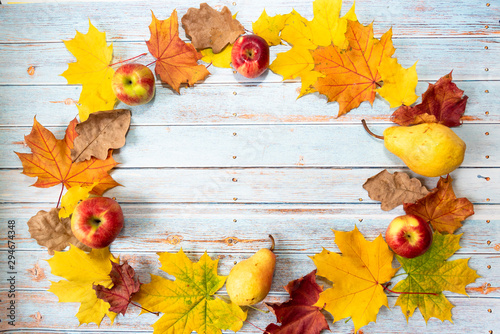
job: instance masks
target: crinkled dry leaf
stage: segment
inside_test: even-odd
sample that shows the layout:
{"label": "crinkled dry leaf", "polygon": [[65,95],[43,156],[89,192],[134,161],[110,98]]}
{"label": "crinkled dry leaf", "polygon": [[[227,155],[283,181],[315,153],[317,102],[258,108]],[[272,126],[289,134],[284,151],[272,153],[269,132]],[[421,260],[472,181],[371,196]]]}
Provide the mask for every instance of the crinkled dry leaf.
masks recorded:
{"label": "crinkled dry leaf", "polygon": [[58,214],[59,210],[54,208],[48,212],[41,210],[35,216],[31,217],[27,223],[31,237],[35,239],[39,245],[47,247],[50,255],[54,255],[54,251],[61,251],[71,244],[85,251],[89,251],[92,249],[80,242],[73,234],[71,228],[71,220],[67,218],[60,219]]}
{"label": "crinkled dry leaf", "polygon": [[363,188],[368,191],[368,194],[371,199],[381,202],[381,206],[382,210],[387,211],[391,210],[404,203],[413,203],[425,196],[429,193],[428,189],[416,178],[410,178],[409,175],[403,172],[396,172],[392,174],[385,169],[378,174],[367,179],[367,181],[363,184]]}
{"label": "crinkled dry leaf", "polygon": [[347,232],[335,231],[335,241],[342,255],[324,249],[321,253],[311,257],[318,270],[317,275],[327,278],[333,283],[333,287],[322,292],[316,306],[322,307],[333,315],[335,322],[348,318],[352,319],[355,331],[371,322],[376,321],[377,314],[382,306],[388,307],[388,300],[382,285],[390,280],[399,268],[392,268],[393,254],[380,234],[374,241],[367,241],[355,226],[353,231]]}
{"label": "crinkled dry leaf", "polygon": [[461,222],[470,216],[474,214],[473,204],[466,198],[456,198],[452,186],[452,178],[448,175],[446,178],[440,177],[436,188],[430,193],[413,204],[409,203],[404,203],[404,209],[407,214],[413,214],[421,217],[429,222],[435,230],[442,232],[453,233],[462,226]]}
{"label": "crinkled dry leaf", "polygon": [[427,90],[422,96],[422,102],[414,107],[403,106],[394,112],[391,118],[396,123],[404,126],[433,121],[451,127],[461,126],[461,118],[465,111],[466,105],[468,99],[467,95],[463,95],[464,91],[459,89],[452,81],[452,72],[440,78],[436,84],[430,84]]}
{"label": "crinkled dry leaf", "polygon": [[[410,292],[422,294],[400,294],[395,305],[400,306],[402,312],[407,319],[413,315],[414,311],[418,307],[426,322],[432,317],[442,320],[452,321],[451,309],[454,307],[442,292],[447,291],[467,295],[465,288],[468,284],[472,283],[480,276],[468,266],[468,259],[446,260],[460,248],[459,241],[462,235],[442,234],[435,232],[433,238],[433,242],[430,249],[422,255],[415,258],[409,259],[397,256],[398,260],[407,274],[406,278],[398,283],[393,290],[399,292]],[[435,293],[433,294],[423,294],[424,293]]]}
{"label": "crinkled dry leaf", "polygon": [[181,84],[185,83],[189,86],[193,85],[197,82],[204,79],[209,73],[206,67],[197,63],[202,57],[196,50],[192,44],[187,44],[179,38],[177,13],[175,9],[169,19],[163,20],[158,20],[152,12],[152,22],[149,27],[151,34],[151,38],[146,43],[150,52],[156,60],[155,72],[160,76],[161,80],[169,85],[178,93]]}
{"label": "crinkled dry leaf", "polygon": [[129,128],[131,119],[131,111],[127,109],[116,109],[118,110],[100,111],[90,114],[87,120],[76,125],[75,129],[78,135],[74,141],[74,146],[71,150],[71,157],[74,162],[79,162],[91,159],[91,157],[96,157],[97,159],[104,160],[107,158],[109,149],[118,149],[125,145],[125,136]]}
{"label": "crinkled dry leaf", "polygon": [[323,308],[313,305],[319,300],[319,295],[324,289],[316,283],[316,269],[309,274],[296,280],[289,282],[285,289],[290,294],[290,300],[281,304],[265,304],[276,315],[277,321],[282,325],[271,324],[266,327],[265,333],[274,334],[318,334],[325,329],[329,329],[326,319],[321,310]]}
{"label": "crinkled dry leaf", "polygon": [[206,3],[201,3],[199,9],[195,8],[189,8],[186,14],[182,17],[181,21],[188,37],[190,37],[193,45],[196,49],[212,48],[213,52],[216,54],[222,51],[225,46],[234,42],[245,30],[238,20],[234,19],[229,9],[225,5],[220,12],[212,8]]}
{"label": "crinkled dry leaf", "polygon": [[112,268],[109,274],[114,285],[110,288],[94,283],[93,288],[96,292],[97,297],[109,303],[110,305],[109,311],[117,313],[121,313],[124,315],[132,298],[133,294],[139,291],[141,283],[135,275],[134,269],[125,261],[121,265],[110,260]]}
{"label": "crinkled dry leaf", "polygon": [[46,188],[62,184],[68,189],[74,186],[89,186],[96,182],[99,184],[92,189],[92,194],[102,195],[104,191],[119,185],[108,173],[113,167],[117,165],[110,153],[106,160],[100,160],[93,158],[87,161],[75,163],[71,162],[71,151],[76,134],[75,128],[77,123],[76,118],[68,125],[64,139],[60,140],[56,139],[52,133],[44,127],[34,117],[34,124],[29,135],[25,136],[25,141],[32,151],[32,154],[20,153],[15,152],[21,160],[23,167],[23,174],[32,177],[37,177],[37,180],[33,186],[41,188]]}

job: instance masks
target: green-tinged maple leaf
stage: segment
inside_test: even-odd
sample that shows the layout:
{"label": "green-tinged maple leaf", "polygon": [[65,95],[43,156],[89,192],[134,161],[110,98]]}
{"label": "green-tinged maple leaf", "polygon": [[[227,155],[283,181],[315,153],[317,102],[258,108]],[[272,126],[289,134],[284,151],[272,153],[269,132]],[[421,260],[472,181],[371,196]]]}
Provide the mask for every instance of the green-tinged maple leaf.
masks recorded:
{"label": "green-tinged maple leaf", "polygon": [[253,33],[263,38],[267,41],[270,46],[282,44],[282,41],[280,35],[281,31],[284,27],[288,15],[280,15],[280,14],[270,17],[264,10],[258,20],[252,23],[252,27]]}
{"label": "green-tinged maple leaf", "polygon": [[[404,258],[397,256],[397,257],[408,277],[402,281],[398,282],[393,290],[399,292],[412,292],[412,294],[401,294],[396,301],[396,305],[401,307],[402,312],[407,319],[412,316],[418,306],[426,322],[432,317],[438,318],[443,321],[446,320],[452,321],[451,309],[454,307],[442,293],[444,291],[448,291],[466,295],[465,286],[473,282],[480,276],[468,266],[468,259],[460,259],[449,261],[446,260],[451,256],[460,248],[459,242],[462,235],[442,234],[435,231],[431,248],[421,256],[411,259]],[[416,293],[434,293],[438,295],[428,294],[413,294]]]}
{"label": "green-tinged maple leaf", "polygon": [[183,333],[190,333],[195,330],[198,334],[212,334],[221,333],[221,329],[228,329],[236,332],[241,328],[246,317],[246,313],[238,306],[232,303],[227,303],[214,295],[224,284],[226,277],[217,274],[218,260],[213,260],[205,253],[196,264],[191,262],[181,249],[178,253],[158,253],[162,265],[160,269],[175,277],[175,281],[151,274],[151,283],[141,285],[141,290],[134,296],[134,300],[150,311],[163,313],[162,317],[152,325],[155,333],[166,333],[170,334]]}
{"label": "green-tinged maple leaf", "polygon": [[87,34],[83,34],[77,31],[74,39],[68,41],[64,41],[66,48],[74,55],[77,60],[76,62],[68,64],[68,69],[60,75],[65,77],[69,84],[82,84],[82,91],[80,95],[79,102],[77,106],[79,110],[80,121],[85,121],[91,113],[102,110],[108,110],[113,109],[116,99],[111,87],[111,80],[114,74],[114,70],[109,66],[112,60],[113,48],[112,44],[108,46],[106,40],[106,34],[97,30],[89,20],[89,30]]}
{"label": "green-tinged maple leaf", "polygon": [[333,282],[333,287],[322,292],[318,301],[315,306],[322,307],[333,315],[335,322],[350,317],[354,323],[355,331],[371,322],[375,321],[380,308],[384,306],[388,307],[388,301],[382,284],[390,280],[399,268],[392,268],[393,254],[381,235],[371,242],[366,240],[356,227],[353,231],[347,232],[335,231],[335,242],[341,251],[342,255],[325,250],[311,257],[318,269],[317,275],[324,277]]}
{"label": "green-tinged maple leaf", "polygon": [[109,311],[110,304],[98,298],[93,288],[93,284],[98,284],[108,288],[113,285],[112,280],[109,274],[112,268],[111,261],[118,263],[120,259],[117,259],[110,253],[109,248],[94,249],[87,253],[71,244],[69,252],[55,252],[54,256],[48,260],[53,275],[60,276],[66,279],[58,282],[52,282],[48,291],[52,292],[59,298],[59,302],[75,302],[82,303],[76,316],[81,324],[86,323],[95,323],[99,326],[105,314],[108,315],[112,323],[117,314],[113,312]]}

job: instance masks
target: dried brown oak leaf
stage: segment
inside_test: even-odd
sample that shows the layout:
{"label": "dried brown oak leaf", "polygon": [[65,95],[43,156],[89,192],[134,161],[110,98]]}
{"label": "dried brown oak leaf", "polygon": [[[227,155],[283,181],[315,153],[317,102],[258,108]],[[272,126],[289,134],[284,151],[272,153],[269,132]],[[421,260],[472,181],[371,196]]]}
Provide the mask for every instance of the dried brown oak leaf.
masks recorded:
{"label": "dried brown oak leaf", "polygon": [[181,21],[187,35],[191,40],[194,47],[198,49],[212,48],[214,53],[219,53],[226,45],[234,42],[239,36],[245,32],[244,28],[237,19],[233,19],[231,12],[225,5],[220,13],[205,3],[201,3],[199,9],[195,8],[189,8],[186,14],[182,17]]}
{"label": "dried brown oak leaf", "polygon": [[131,301],[133,294],[139,291],[141,283],[135,275],[134,269],[129,265],[127,261],[120,265],[110,260],[112,267],[109,275],[111,278],[114,285],[110,288],[106,288],[105,286],[93,284],[93,288],[96,292],[97,297],[109,303],[110,305],[109,311],[117,313],[121,313],[124,315]]}
{"label": "dried brown oak leaf", "polygon": [[425,196],[429,193],[428,189],[416,178],[410,178],[408,174],[401,172],[390,173],[386,170],[383,171],[374,176],[370,177],[363,185],[363,188],[368,191],[369,197],[374,200],[380,201],[382,210],[387,211],[391,210],[404,203],[413,203]]}
{"label": "dried brown oak leaf", "polygon": [[90,114],[87,120],[76,125],[75,131],[78,135],[73,142],[74,146],[71,150],[71,158],[73,162],[79,162],[88,160],[92,157],[102,160],[107,158],[109,149],[117,149],[125,146],[125,136],[129,128],[131,119],[131,111],[127,109],[116,109],[118,110],[100,111]]}
{"label": "dried brown oak leaf", "polygon": [[60,219],[58,215],[59,209],[53,208],[48,212],[41,210],[34,216],[29,219],[28,223],[29,230],[31,237],[35,239],[39,245],[47,247],[50,255],[54,255],[54,251],[61,251],[71,244],[85,251],[89,251],[92,249],[80,242],[73,234],[71,228],[71,222],[70,218],[66,218]]}
{"label": "dried brown oak leaf", "polygon": [[455,194],[452,187],[452,178],[448,175],[446,178],[440,177],[436,188],[430,193],[413,204],[407,203],[404,204],[404,209],[407,214],[413,214],[421,217],[429,222],[435,230],[442,232],[453,233],[462,226],[461,222],[470,216],[474,214],[473,204],[466,198],[456,198]]}
{"label": "dried brown oak leaf", "polygon": [[277,321],[282,325],[270,324],[266,327],[265,333],[276,334],[318,334],[325,329],[330,329],[320,307],[313,305],[319,300],[319,295],[324,289],[316,283],[316,270],[303,277],[289,282],[285,289],[290,295],[290,300],[281,304],[265,304],[276,315]]}
{"label": "dried brown oak leaf", "polygon": [[459,89],[452,81],[452,72],[440,78],[435,84],[430,84],[427,90],[422,96],[422,102],[414,107],[407,106],[403,106],[396,110],[391,117],[393,122],[405,126],[423,123],[435,122],[451,127],[461,126],[461,118],[465,111],[466,105],[468,99],[463,90]]}

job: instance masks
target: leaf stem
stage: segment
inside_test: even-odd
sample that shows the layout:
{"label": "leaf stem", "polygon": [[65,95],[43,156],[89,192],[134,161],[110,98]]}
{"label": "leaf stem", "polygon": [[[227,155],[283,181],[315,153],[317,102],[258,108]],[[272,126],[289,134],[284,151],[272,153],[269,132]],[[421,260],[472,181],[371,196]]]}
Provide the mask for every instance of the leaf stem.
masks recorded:
{"label": "leaf stem", "polygon": [[264,334],[269,333],[269,332],[260,328],[251,322],[247,320],[244,321],[248,323],[257,329],[263,332]]}
{"label": "leaf stem", "polygon": [[400,292],[394,291],[388,288],[389,287],[387,286],[391,284],[389,282],[387,285],[383,285],[381,284],[384,289],[392,293],[399,294],[419,294],[432,295],[437,296],[438,294],[439,293],[427,292]]}
{"label": "leaf stem", "polygon": [[381,139],[383,140],[384,138],[383,136],[377,135],[372,132],[368,127],[366,123],[365,119],[362,119],[361,121],[364,128],[369,134],[376,138]]}
{"label": "leaf stem", "polygon": [[58,208],[61,200],[64,189],[64,183],[62,183],[62,187],[57,203],[56,208]]}
{"label": "leaf stem", "polygon": [[156,314],[154,315],[159,316],[160,312],[153,312],[133,302],[131,300],[130,303],[131,304],[142,309],[143,310],[149,313]]}
{"label": "leaf stem", "polygon": [[137,58],[143,57],[143,56],[147,55],[147,53],[143,53],[139,55],[128,59],[117,62],[109,65],[110,67],[115,65],[119,64],[133,60]]}
{"label": "leaf stem", "polygon": [[157,60],[154,61],[146,65],[146,67],[148,67],[153,64],[157,62]]}

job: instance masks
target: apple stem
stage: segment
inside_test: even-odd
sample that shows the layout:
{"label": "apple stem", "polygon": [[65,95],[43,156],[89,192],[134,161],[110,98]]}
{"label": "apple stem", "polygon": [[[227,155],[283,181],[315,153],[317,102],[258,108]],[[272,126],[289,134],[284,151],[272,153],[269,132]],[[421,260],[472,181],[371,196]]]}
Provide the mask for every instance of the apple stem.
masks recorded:
{"label": "apple stem", "polygon": [[117,62],[109,65],[109,66],[113,66],[119,64],[133,60],[137,58],[143,57],[143,56],[147,55],[147,53],[143,53],[139,55],[128,59]]}
{"label": "apple stem", "polygon": [[383,285],[381,284],[384,289],[392,293],[399,294],[417,294],[432,295],[437,296],[438,294],[439,293],[425,292],[400,292],[394,291],[388,288],[388,287],[390,284],[389,282],[387,285]]}
{"label": "apple stem", "polygon": [[364,128],[370,135],[376,138],[381,139],[383,140],[384,138],[383,136],[377,135],[372,132],[368,127],[366,123],[365,119],[362,119],[361,121]]}
{"label": "apple stem", "polygon": [[149,313],[156,314],[154,315],[159,316],[160,312],[154,312],[150,311],[147,309],[131,301],[130,300],[130,304],[131,304],[142,309],[143,310]]}
{"label": "apple stem", "polygon": [[269,234],[269,238],[271,239],[272,244],[270,248],[271,251],[274,251],[275,247],[275,240],[273,236]]}
{"label": "apple stem", "polygon": [[62,187],[57,203],[56,208],[58,208],[61,200],[64,189],[64,184],[63,182]]}

